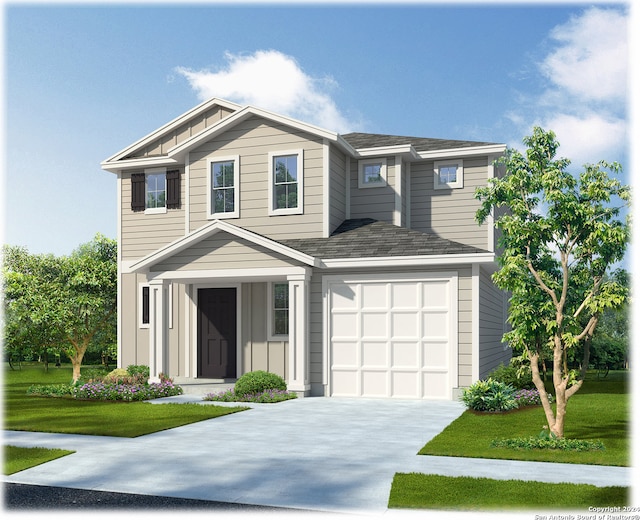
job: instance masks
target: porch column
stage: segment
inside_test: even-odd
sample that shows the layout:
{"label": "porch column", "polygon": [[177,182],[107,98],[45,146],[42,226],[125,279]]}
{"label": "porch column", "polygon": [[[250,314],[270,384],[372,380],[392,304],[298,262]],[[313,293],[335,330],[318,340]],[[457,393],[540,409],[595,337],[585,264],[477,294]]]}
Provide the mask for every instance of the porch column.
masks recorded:
{"label": "porch column", "polygon": [[309,283],[310,273],[303,275],[291,275],[287,277],[289,288],[289,333],[288,390],[307,395],[310,389],[309,374]]}
{"label": "porch column", "polygon": [[166,301],[167,283],[162,280],[152,280],[149,284],[149,322],[149,363],[150,373],[149,382],[160,382],[159,374],[165,371],[165,361],[166,331],[167,327],[166,318]]}

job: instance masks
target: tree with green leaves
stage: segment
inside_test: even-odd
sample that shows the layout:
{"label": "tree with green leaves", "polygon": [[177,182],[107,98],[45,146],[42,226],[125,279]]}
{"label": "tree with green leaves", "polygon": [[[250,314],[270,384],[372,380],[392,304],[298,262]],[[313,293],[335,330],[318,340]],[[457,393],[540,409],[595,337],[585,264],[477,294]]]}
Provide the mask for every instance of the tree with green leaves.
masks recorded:
{"label": "tree with green leaves", "polygon": [[[477,189],[476,196],[482,203],[475,217],[480,224],[493,214],[500,239],[499,270],[493,274],[494,284],[511,294],[508,320],[512,328],[503,338],[516,351],[522,352],[530,363],[533,382],[540,393],[550,432],[559,438],[564,436],[566,407],[569,400],[581,387],[589,364],[590,344],[600,317],[608,309],[619,307],[628,299],[628,288],[614,279],[606,276],[608,269],[623,258],[630,236],[630,223],[619,218],[621,210],[630,203],[630,188],[613,177],[621,172],[620,164],[601,161],[595,165],[587,164],[579,175],[572,175],[568,170],[571,161],[564,158],[556,159],[558,143],[553,132],[536,127],[523,141],[527,148],[524,153],[510,148],[497,163],[504,168],[504,175],[491,179],[486,187]],[[554,411],[548,398],[540,371],[540,364],[545,357],[552,362],[556,407]],[[570,356],[580,346],[584,349],[580,372],[568,368]]]}
{"label": "tree with green leaves", "polygon": [[107,347],[115,342],[117,289],[117,246],[115,241],[98,234],[93,241],[82,245],[69,256],[33,255],[23,248],[4,246],[3,279],[5,320],[4,341],[9,349],[30,348],[38,353],[48,349],[61,349],[72,361],[74,382],[80,378],[80,368],[85,352],[98,337]]}

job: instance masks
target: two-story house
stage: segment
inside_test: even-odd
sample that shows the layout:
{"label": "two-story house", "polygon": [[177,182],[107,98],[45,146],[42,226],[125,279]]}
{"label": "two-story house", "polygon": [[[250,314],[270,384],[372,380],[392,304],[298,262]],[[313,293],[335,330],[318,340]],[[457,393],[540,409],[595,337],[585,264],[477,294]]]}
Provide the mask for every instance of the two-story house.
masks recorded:
{"label": "two-story house", "polygon": [[512,355],[501,342],[505,320],[506,299],[489,278],[496,266],[496,239],[491,221],[483,225],[476,224],[474,190],[496,174],[492,162],[506,150],[503,144],[357,133],[343,135],[259,108],[211,98],[102,162],[102,168],[117,175],[119,276],[118,281],[118,365],[149,364],[153,378],[161,372],[173,377],[232,380],[251,370],[266,370],[284,376],[290,390],[306,395],[452,399],[464,388]]}

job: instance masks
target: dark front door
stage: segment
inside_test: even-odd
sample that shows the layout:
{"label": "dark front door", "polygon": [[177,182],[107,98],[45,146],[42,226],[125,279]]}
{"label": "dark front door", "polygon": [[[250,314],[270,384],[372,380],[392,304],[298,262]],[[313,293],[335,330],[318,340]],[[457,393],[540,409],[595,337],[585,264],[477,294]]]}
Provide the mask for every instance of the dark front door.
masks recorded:
{"label": "dark front door", "polygon": [[212,289],[198,289],[198,377],[209,378],[236,378],[236,337],[237,333],[236,298],[236,288],[216,288]]}

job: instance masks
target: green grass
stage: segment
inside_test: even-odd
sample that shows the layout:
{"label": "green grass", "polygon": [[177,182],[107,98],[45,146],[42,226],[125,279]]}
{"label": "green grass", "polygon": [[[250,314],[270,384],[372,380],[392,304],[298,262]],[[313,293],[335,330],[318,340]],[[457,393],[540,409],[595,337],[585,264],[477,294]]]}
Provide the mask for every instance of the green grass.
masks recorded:
{"label": "green grass", "polygon": [[512,480],[507,481],[484,478],[460,477],[451,477],[413,473],[399,473],[394,476],[388,506],[392,508],[407,508],[469,511],[474,510],[522,510],[533,509],[537,511],[554,510],[579,510],[588,511],[588,507],[623,506],[629,504],[629,487],[599,487],[583,484],[557,484]]}
{"label": "green grass", "polygon": [[571,398],[567,407],[565,437],[575,439],[602,440],[606,450],[578,452],[551,450],[518,450],[506,448],[493,448],[489,445],[495,439],[537,436],[547,423],[542,407],[533,407],[501,414],[476,413],[467,410],[442,432],[423,447],[419,454],[430,455],[509,459],[621,466],[630,465],[629,446],[630,417],[628,387],[625,373],[610,373],[607,378],[598,380],[594,376],[585,382],[582,389]]}
{"label": "green grass", "polygon": [[3,474],[9,475],[50,461],[74,453],[73,451],[58,449],[49,449],[37,447],[35,448],[28,448],[12,446],[4,446]]}
{"label": "green grass", "polygon": [[47,373],[40,367],[23,367],[23,370],[4,370],[5,407],[4,428],[10,430],[97,435],[124,437],[136,437],[248,409],[244,407],[221,407],[213,405],[189,404],[154,404],[142,402],[118,402],[84,401],[71,398],[52,398],[29,396],[25,392],[31,384],[44,384],[67,383],[71,381],[71,369],[66,367],[60,368],[51,367]]}

